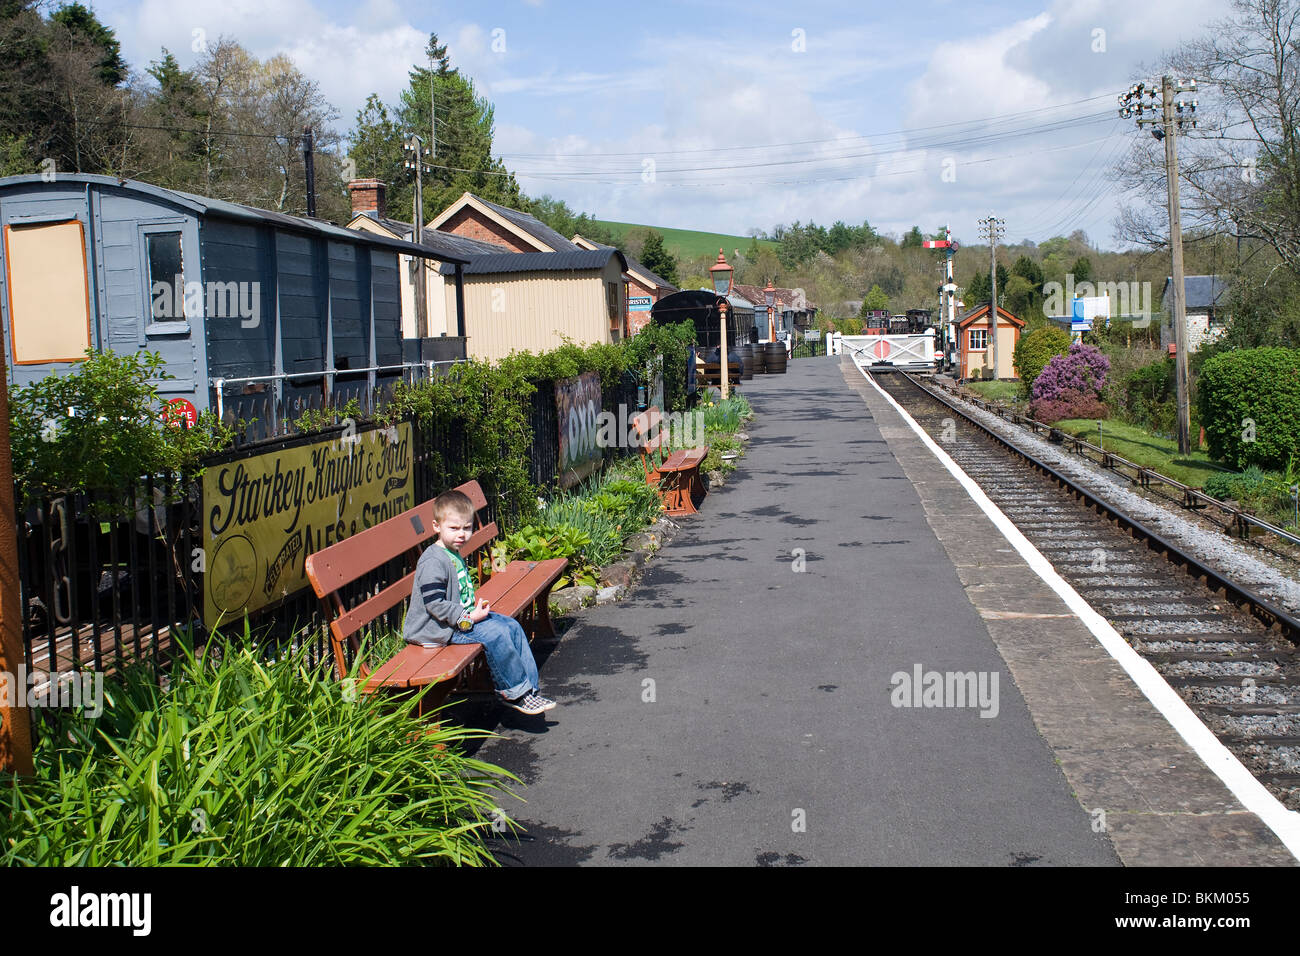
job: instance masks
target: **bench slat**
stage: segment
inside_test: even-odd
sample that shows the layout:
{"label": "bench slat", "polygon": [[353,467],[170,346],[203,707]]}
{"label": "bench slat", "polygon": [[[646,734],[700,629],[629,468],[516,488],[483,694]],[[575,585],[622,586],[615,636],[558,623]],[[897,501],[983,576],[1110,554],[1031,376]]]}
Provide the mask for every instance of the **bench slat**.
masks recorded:
{"label": "bench slat", "polygon": [[[516,579],[506,582],[494,592],[495,597],[483,595],[497,613],[513,617],[526,608],[562,575],[568,563],[566,559],[548,559],[540,562],[513,562],[506,571],[518,564],[524,565],[524,573]],[[503,572],[490,578],[489,585],[496,582]]]}
{"label": "bench slat", "polygon": [[351,609],[338,615],[331,624],[331,630],[338,639],[343,640],[349,638],[383,614],[409,597],[412,591],[415,572],[412,571],[397,582],[383,589],[373,596],[361,602]]}
{"label": "bench slat", "polygon": [[452,644],[436,647],[426,647],[408,644],[392,658],[371,672],[364,687],[368,693],[383,688],[407,689],[448,679],[460,673],[481,651],[481,644]]}
{"label": "bench slat", "polygon": [[318,597],[323,598],[358,579],[377,567],[433,538],[433,501],[429,501],[349,537],[307,557],[305,561],[306,573]]}

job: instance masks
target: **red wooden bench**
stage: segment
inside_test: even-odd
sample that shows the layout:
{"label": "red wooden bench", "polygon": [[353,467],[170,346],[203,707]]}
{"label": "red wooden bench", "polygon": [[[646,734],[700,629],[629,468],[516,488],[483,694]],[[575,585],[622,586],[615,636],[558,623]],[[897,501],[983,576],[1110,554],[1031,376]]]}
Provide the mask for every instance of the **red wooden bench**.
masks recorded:
{"label": "red wooden bench", "polygon": [[[337,676],[346,679],[362,638],[411,597],[416,562],[424,547],[435,543],[432,499],[311,555],[305,561],[306,574],[330,617],[330,636]],[[475,509],[475,530],[461,552],[468,566],[477,565],[482,584],[476,591],[496,612],[519,620],[531,638],[555,636],[549,612],[549,592],[568,564],[561,558],[535,562],[515,561],[487,577],[491,565],[488,548],[499,532],[495,521],[483,525],[480,513],[488,503],[477,481],[472,481],[456,488],[470,498]],[[465,685],[487,668],[480,643],[428,647],[406,644],[393,656],[371,667],[363,659],[359,669],[362,692],[412,692],[430,684],[445,685],[425,693],[417,710],[421,714],[443,702],[457,683]],[[392,561],[400,559],[401,577],[374,593],[358,595],[350,608],[344,600],[350,585]]]}
{"label": "red wooden bench", "polygon": [[670,516],[680,516],[699,513],[694,500],[704,497],[705,489],[698,471],[709,451],[707,446],[668,452],[668,436],[663,427],[663,417],[660,409],[654,406],[634,417],[633,422],[641,449],[641,459],[647,484],[656,486]]}

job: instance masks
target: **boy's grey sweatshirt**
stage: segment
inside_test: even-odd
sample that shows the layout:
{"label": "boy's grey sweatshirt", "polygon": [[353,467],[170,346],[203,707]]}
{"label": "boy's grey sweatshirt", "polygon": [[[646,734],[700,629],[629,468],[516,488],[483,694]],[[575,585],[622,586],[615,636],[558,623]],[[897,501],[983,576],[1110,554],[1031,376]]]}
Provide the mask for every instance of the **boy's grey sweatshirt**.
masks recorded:
{"label": "boy's grey sweatshirt", "polygon": [[403,635],[406,642],[429,646],[439,646],[448,644],[454,632],[454,625],[467,615],[462,602],[454,563],[446,549],[435,543],[425,549],[418,562],[412,588],[412,595],[404,625]]}

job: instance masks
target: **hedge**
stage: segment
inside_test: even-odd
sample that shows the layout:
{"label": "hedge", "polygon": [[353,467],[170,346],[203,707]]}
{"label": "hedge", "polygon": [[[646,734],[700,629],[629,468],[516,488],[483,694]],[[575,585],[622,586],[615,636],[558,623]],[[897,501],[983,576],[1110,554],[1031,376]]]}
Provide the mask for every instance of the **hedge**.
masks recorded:
{"label": "hedge", "polygon": [[1197,385],[1197,404],[1211,457],[1239,469],[1255,464],[1264,468],[1283,469],[1300,448],[1300,350],[1280,348],[1259,348],[1226,352],[1208,359],[1202,368]]}

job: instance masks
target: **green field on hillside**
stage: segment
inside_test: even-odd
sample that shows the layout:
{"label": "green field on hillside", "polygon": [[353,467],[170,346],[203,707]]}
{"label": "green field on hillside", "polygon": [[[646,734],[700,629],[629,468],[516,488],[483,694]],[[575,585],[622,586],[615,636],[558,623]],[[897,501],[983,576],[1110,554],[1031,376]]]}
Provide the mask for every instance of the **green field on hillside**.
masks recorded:
{"label": "green field on hillside", "polygon": [[[667,249],[684,263],[706,254],[715,255],[719,247],[723,248],[729,259],[736,248],[743,251],[749,247],[751,239],[747,237],[617,222],[597,220],[599,224],[609,229],[620,238],[632,229],[653,229],[663,236]],[[775,250],[780,244],[768,241],[760,241],[760,246],[767,246]]]}

